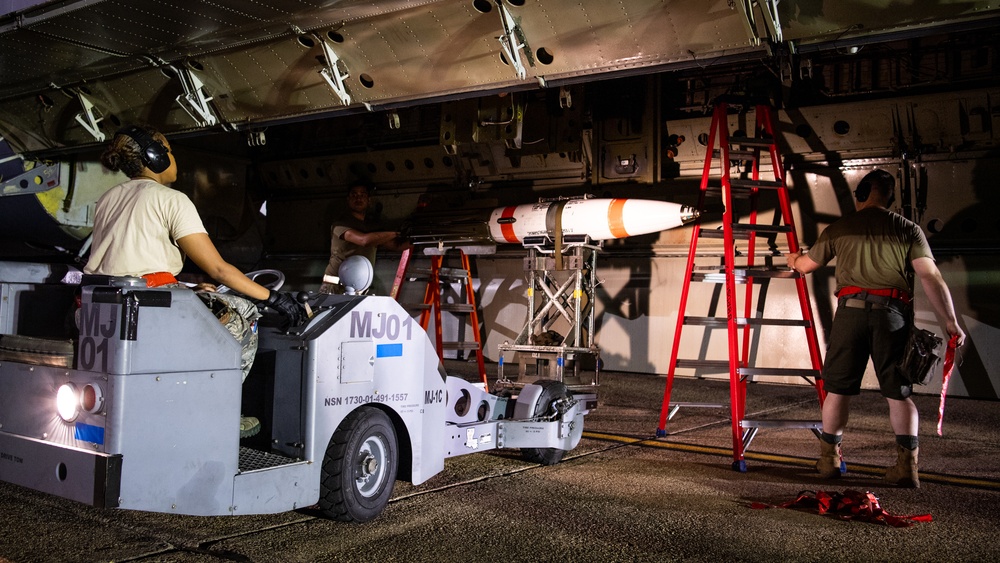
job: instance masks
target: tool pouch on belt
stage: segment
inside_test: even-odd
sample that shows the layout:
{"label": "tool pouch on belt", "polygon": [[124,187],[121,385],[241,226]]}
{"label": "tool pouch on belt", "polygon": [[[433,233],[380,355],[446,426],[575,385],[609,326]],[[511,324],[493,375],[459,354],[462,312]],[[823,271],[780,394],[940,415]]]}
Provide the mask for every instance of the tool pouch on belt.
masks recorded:
{"label": "tool pouch on belt", "polygon": [[943,339],[930,331],[919,328],[911,324],[904,355],[897,366],[903,376],[913,384],[920,385],[926,384],[930,381],[933,368],[943,359],[937,350],[943,343]]}

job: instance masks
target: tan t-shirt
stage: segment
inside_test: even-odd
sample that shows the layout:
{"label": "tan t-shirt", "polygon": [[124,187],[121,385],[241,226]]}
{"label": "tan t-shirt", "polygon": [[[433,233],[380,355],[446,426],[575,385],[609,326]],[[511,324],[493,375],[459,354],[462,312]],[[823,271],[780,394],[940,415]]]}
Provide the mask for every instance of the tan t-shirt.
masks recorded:
{"label": "tan t-shirt", "polygon": [[191,234],[207,232],[194,205],[187,195],[151,180],[140,179],[127,181],[112,188],[99,199],[97,204],[90,257],[84,269],[84,273],[120,276],[138,276],[155,272],[168,272],[177,275],[183,267],[184,256],[175,241]]}
{"label": "tan t-shirt", "polygon": [[331,245],[330,258],[324,272],[324,276],[338,276],[340,265],[348,258],[355,255],[363,255],[374,265],[377,250],[377,246],[360,246],[343,239],[343,235],[349,230],[354,230],[364,233],[373,232],[377,229],[348,213],[335,220],[331,228]]}
{"label": "tan t-shirt", "polygon": [[838,290],[848,285],[869,289],[898,289],[913,294],[914,273],[911,262],[920,257],[934,258],[923,231],[919,225],[883,208],[868,208],[836,221],[820,234],[816,243],[808,250],[808,256],[822,266],[836,257],[837,261],[835,276]]}

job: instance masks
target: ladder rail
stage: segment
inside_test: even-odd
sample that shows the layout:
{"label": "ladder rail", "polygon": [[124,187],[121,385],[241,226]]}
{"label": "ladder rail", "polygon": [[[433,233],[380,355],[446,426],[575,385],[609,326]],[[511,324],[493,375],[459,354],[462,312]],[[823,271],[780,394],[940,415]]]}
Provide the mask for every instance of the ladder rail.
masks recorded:
{"label": "ladder rail", "polygon": [[480,374],[486,391],[488,391],[488,383],[486,373],[481,334],[479,327],[479,319],[478,308],[475,304],[473,280],[471,269],[471,263],[466,253],[462,251],[461,256],[462,265],[466,273],[465,279],[466,295],[471,297],[466,298],[473,303],[469,314],[470,322],[473,332],[474,339],[478,347],[476,351],[477,365]]}
{"label": "ladder rail", "polygon": [[429,320],[433,316],[435,328],[435,342],[439,357],[443,362],[443,332],[441,324],[441,305],[440,294],[441,290],[440,277],[440,269],[443,257],[441,256],[432,256],[431,261],[430,278],[425,290],[424,303],[431,306],[421,312],[420,323],[421,327],[426,331],[429,325]]}
{"label": "ladder rail", "polygon": [[[806,328],[807,344],[814,369],[821,373],[822,367],[821,356],[811,303],[805,278],[799,274],[795,281],[802,317],[809,324]],[[788,189],[783,189],[778,192],[780,209],[786,224],[791,227],[786,234],[787,242],[791,254],[800,251],[794,217],[792,213]],[[783,181],[785,177],[783,163],[779,157],[776,143],[769,148],[776,178]],[[767,132],[776,140],[776,126],[775,117],[770,107],[762,106],[765,116],[764,122]],[[817,378],[815,384],[821,408],[825,401],[826,395],[822,379]]]}
{"label": "ladder rail", "polygon": [[399,295],[412,252],[412,248],[406,248],[402,251],[400,259],[390,292],[390,297],[398,301]]}
{"label": "ladder rail", "polygon": [[[669,405],[672,392],[673,379],[675,374],[690,285],[689,281],[693,273],[697,246],[701,231],[701,217],[693,223],[692,236],[689,246],[688,258],[678,311],[677,321],[671,350],[671,354],[657,434],[661,436],[665,434],[667,422],[671,416]],[[713,158],[711,149],[716,139],[716,128],[712,127],[709,131],[708,144],[709,149],[705,158],[699,192],[698,209],[704,209],[705,198],[709,185],[709,179]],[[713,115],[713,122],[719,118],[720,112],[725,118],[725,109],[717,106]]]}
{"label": "ladder rail", "polygon": [[[753,271],[755,264],[757,230],[750,230],[748,234],[746,271]],[[740,365],[745,368],[749,365],[750,351],[751,326],[745,323],[742,330],[743,341]],[[754,277],[748,274],[746,281],[744,304],[744,318],[750,319],[753,307],[753,293]],[[759,189],[755,186],[750,188],[750,225],[756,225],[758,217]],[[755,146],[751,149],[754,154],[751,177],[755,184],[760,180],[760,147]],[[765,288],[761,287],[758,293],[758,300],[760,300]]]}
{"label": "ladder rail", "polygon": [[734,209],[730,173],[728,121],[725,104],[719,104],[723,111],[722,119],[718,120],[718,136],[720,147],[720,167],[724,210],[723,217],[725,274],[725,295],[726,301],[729,368],[730,382],[731,426],[732,431],[734,464],[745,464],[744,453],[743,431],[739,424],[745,410],[745,382],[739,375],[740,362],[738,328],[735,319],[737,315],[735,272],[735,244],[733,235]]}

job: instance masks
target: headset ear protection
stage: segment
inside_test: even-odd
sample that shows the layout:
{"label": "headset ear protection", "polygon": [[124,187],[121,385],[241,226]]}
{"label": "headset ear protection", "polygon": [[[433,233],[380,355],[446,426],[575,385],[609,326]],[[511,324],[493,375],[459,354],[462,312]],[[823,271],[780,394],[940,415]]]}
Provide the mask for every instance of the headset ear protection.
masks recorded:
{"label": "headset ear protection", "polygon": [[134,140],[140,147],[139,155],[142,162],[147,168],[155,173],[161,173],[168,169],[170,165],[169,150],[158,140],[154,138],[142,128],[133,125],[124,128],[118,131],[118,134],[122,134],[127,136]]}
{"label": "headset ear protection", "polygon": [[857,186],[854,192],[855,199],[859,202],[865,202],[870,197],[872,186],[870,181],[866,180],[862,180]]}
{"label": "headset ear protection", "polygon": [[864,177],[857,186],[854,192],[855,199],[859,202],[864,202],[869,199],[873,186],[873,182],[872,177],[890,186],[890,191],[886,207],[890,207],[895,200],[894,179],[889,173],[882,170],[875,170]]}

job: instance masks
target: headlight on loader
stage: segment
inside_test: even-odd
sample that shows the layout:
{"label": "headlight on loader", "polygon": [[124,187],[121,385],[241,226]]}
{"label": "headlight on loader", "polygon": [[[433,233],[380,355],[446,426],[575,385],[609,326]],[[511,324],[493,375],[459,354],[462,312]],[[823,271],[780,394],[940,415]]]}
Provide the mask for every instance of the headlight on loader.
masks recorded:
{"label": "headlight on loader", "polygon": [[72,383],[65,383],[58,388],[56,398],[56,408],[59,415],[65,422],[71,422],[75,420],[79,414],[80,400],[76,386]]}

